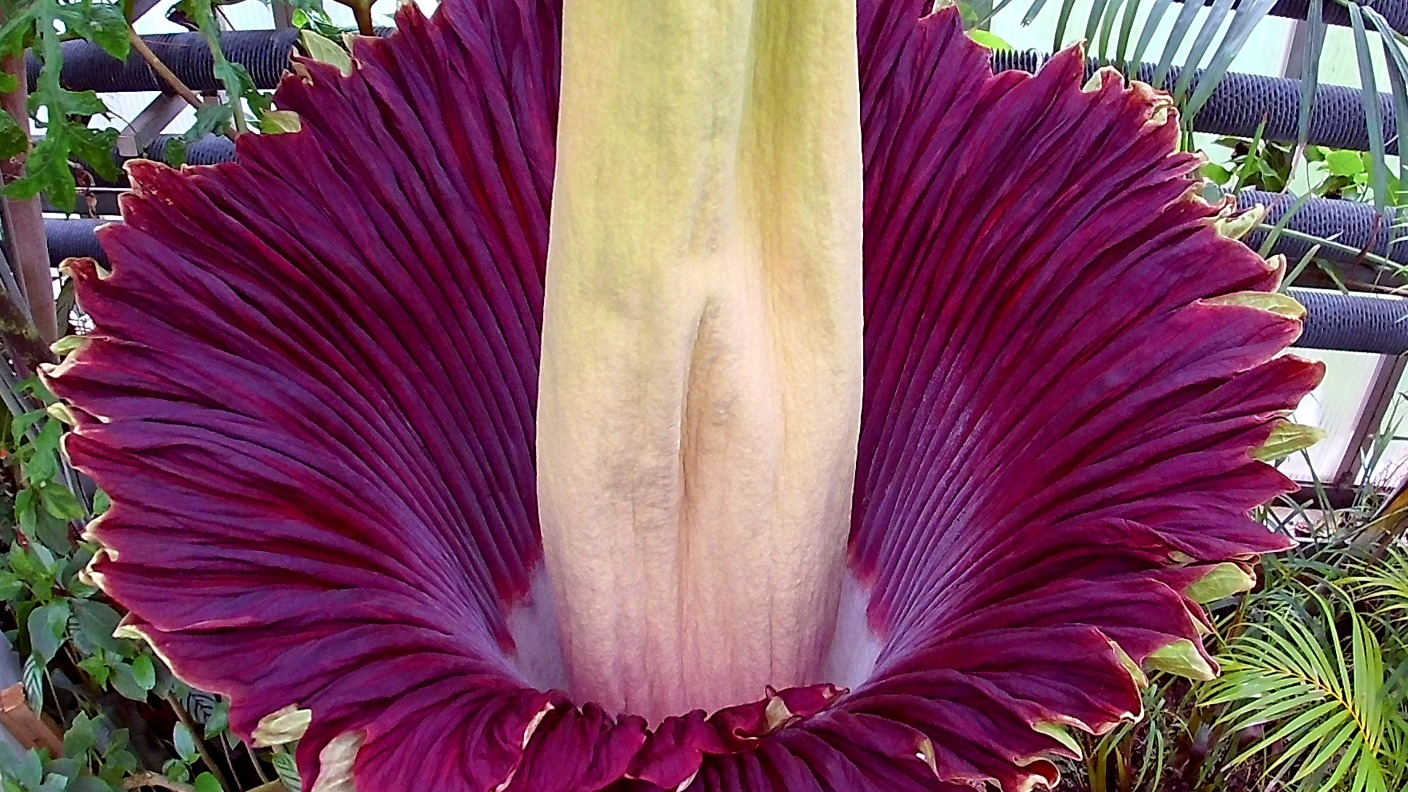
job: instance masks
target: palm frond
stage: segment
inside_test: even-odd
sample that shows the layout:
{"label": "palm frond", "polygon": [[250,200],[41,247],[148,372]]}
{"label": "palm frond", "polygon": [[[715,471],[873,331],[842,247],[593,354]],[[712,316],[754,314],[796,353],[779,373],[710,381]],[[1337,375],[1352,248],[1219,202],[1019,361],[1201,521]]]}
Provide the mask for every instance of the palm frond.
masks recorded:
{"label": "palm frond", "polygon": [[1287,586],[1285,596],[1270,597],[1264,616],[1228,642],[1223,656],[1224,676],[1206,687],[1201,705],[1225,707],[1219,721],[1229,735],[1263,729],[1251,745],[1231,760],[1234,765],[1258,757],[1266,769],[1290,789],[1312,792],[1395,792],[1404,777],[1404,740],[1408,724],[1386,675],[1381,644],[1368,623],[1354,608],[1339,604],[1337,595],[1323,595],[1308,586],[1295,593]]}
{"label": "palm frond", "polygon": [[1362,564],[1357,572],[1347,580],[1346,585],[1358,598],[1372,602],[1374,613],[1390,621],[1396,618],[1408,619],[1408,550],[1390,549],[1378,562]]}

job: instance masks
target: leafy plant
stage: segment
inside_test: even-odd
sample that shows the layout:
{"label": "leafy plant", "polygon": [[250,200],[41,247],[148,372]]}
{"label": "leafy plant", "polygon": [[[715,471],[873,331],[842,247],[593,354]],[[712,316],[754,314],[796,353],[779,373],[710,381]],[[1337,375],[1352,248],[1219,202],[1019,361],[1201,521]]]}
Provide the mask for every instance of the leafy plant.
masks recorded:
{"label": "leafy plant", "polygon": [[1290,788],[1327,792],[1342,788],[1355,792],[1391,792],[1402,788],[1407,761],[1408,715],[1403,711],[1404,692],[1386,664],[1382,644],[1371,625],[1344,590],[1332,585],[1323,592],[1299,586],[1277,590],[1255,602],[1259,618],[1230,640],[1222,655],[1225,674],[1206,688],[1203,706],[1229,705],[1221,717],[1228,732],[1239,733],[1261,726],[1265,733],[1229,761],[1235,765],[1255,758],[1267,774]]}

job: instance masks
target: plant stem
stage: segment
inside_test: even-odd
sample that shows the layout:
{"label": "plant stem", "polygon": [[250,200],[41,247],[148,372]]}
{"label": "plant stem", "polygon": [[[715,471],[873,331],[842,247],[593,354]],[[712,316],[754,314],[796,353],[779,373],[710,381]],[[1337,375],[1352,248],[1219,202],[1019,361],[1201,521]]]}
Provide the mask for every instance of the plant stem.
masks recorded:
{"label": "plant stem", "polygon": [[260,779],[265,785],[273,782],[263,768],[263,764],[254,751],[247,743],[241,742],[253,765],[256,773]]}
{"label": "plant stem", "polygon": [[129,790],[135,790],[147,787],[152,787],[164,789],[174,792],[195,792],[195,787],[169,779],[162,775],[154,772],[144,772],[129,777],[123,783],[123,788]]}
{"label": "plant stem", "polygon": [[236,788],[230,785],[223,772],[215,762],[213,757],[209,752],[203,736],[203,729],[194,721],[181,703],[172,695],[168,693],[166,700],[172,708],[180,721],[190,730],[198,752],[203,761],[209,770],[216,778],[224,790],[233,790]]}
{"label": "plant stem", "polygon": [[193,107],[199,109],[205,105],[199,96],[181,81],[179,77],[156,55],[134,29],[129,28],[129,39],[133,49],[137,51],[159,77],[179,96],[186,101]]}
{"label": "plant stem", "polygon": [[371,12],[372,1],[367,0],[362,0],[359,2],[354,2],[350,4],[355,16],[359,31],[362,35],[369,36],[374,36],[375,34]]}

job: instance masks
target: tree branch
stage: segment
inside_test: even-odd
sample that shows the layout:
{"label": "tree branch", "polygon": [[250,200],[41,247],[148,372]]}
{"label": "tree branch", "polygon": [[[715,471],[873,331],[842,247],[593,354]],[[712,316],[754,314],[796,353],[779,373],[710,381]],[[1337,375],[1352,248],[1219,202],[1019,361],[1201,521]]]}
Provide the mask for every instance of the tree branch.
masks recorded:
{"label": "tree branch", "polygon": [[[36,197],[28,200],[4,198],[4,227],[7,233],[10,265],[21,288],[40,341],[46,346],[57,340],[58,327],[51,269],[40,200]],[[0,96],[0,105],[16,122],[22,130],[29,130],[27,72],[24,53],[0,60],[0,69],[17,81],[16,91]],[[8,183],[24,175],[27,153],[0,163],[0,173]]]}

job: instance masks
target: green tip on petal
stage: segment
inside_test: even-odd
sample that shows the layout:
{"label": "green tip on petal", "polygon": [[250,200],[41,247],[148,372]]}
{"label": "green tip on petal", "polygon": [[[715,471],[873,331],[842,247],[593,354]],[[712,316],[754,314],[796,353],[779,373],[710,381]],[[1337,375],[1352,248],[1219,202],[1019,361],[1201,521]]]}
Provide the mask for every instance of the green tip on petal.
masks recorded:
{"label": "green tip on petal", "polygon": [[293,133],[301,130],[301,120],[296,113],[289,111],[271,111],[264,114],[260,131],[265,134],[272,134]]}
{"label": "green tip on petal", "polygon": [[60,402],[48,406],[46,409],[47,414],[67,426],[73,426],[77,424],[77,417],[67,405]]}
{"label": "green tip on petal", "polygon": [[1196,680],[1209,681],[1216,677],[1216,673],[1199,648],[1191,640],[1179,639],[1150,654],[1146,659],[1144,665],[1152,669]]}
{"label": "green tip on petal", "polygon": [[50,349],[54,352],[56,356],[62,357],[85,346],[89,340],[80,335],[69,335],[61,338],[51,344]]}
{"label": "green tip on petal", "polygon": [[1213,566],[1207,574],[1188,587],[1185,592],[1190,598],[1199,603],[1211,603],[1250,589],[1255,585],[1256,579],[1246,568],[1239,564],[1229,562]]}
{"label": "green tip on petal", "polygon": [[1128,654],[1124,649],[1115,642],[1111,641],[1110,645],[1118,660],[1122,666],[1126,669],[1137,686],[1142,688],[1148,685],[1149,681],[1147,676],[1137,663]]}
{"label": "green tip on petal", "polygon": [[1264,462],[1270,462],[1285,458],[1299,451],[1309,448],[1324,439],[1328,435],[1322,428],[1294,423],[1288,420],[1278,420],[1270,436],[1264,444],[1251,452],[1254,458]]}
{"label": "green tip on petal", "polygon": [[1233,240],[1239,240],[1248,233],[1259,225],[1265,217],[1267,212],[1266,207],[1259,204],[1240,214],[1217,218],[1214,222],[1214,226],[1220,235]]}
{"label": "green tip on petal", "polygon": [[1074,758],[1083,758],[1083,753],[1079,743],[1063,724],[1048,721],[1035,723],[1032,728],[1037,732],[1055,739],[1074,754]]}
{"label": "green tip on petal", "polygon": [[312,710],[300,708],[294,705],[289,705],[266,716],[259,721],[253,733],[253,743],[255,747],[268,747],[289,743],[301,738],[311,724]]}
{"label": "green tip on petal", "polygon": [[1295,320],[1302,320],[1306,313],[1306,308],[1292,297],[1278,292],[1244,291],[1206,299],[1207,304],[1222,305],[1236,305],[1254,308]]}

